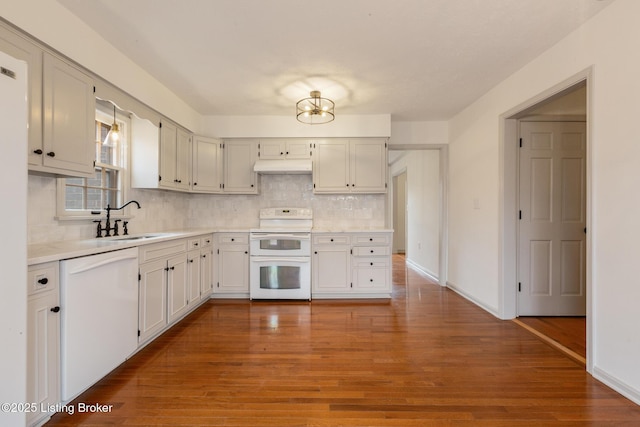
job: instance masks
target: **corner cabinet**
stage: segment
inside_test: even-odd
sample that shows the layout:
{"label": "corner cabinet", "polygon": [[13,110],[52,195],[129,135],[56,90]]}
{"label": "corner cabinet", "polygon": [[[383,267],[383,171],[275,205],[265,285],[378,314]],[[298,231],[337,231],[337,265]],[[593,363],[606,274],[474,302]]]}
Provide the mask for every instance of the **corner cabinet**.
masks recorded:
{"label": "corner cabinet", "polygon": [[192,192],[201,193],[220,193],[222,190],[222,142],[217,139],[200,136],[193,136],[192,153]]}
{"label": "corner cabinet", "polygon": [[258,141],[249,139],[225,140],[223,144],[224,158],[224,177],[222,185],[222,189],[224,193],[240,194],[258,194],[258,177],[254,170],[254,165],[257,159],[258,153]]}
{"label": "corner cabinet", "polygon": [[313,143],[313,192],[318,193],[387,193],[387,139],[375,138],[359,138],[357,139],[332,139],[318,140]]}

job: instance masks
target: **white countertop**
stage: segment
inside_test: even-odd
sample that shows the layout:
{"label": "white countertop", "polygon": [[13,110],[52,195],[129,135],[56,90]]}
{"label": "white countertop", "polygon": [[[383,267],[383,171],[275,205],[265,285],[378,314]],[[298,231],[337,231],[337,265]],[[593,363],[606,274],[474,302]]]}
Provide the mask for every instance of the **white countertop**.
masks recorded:
{"label": "white countertop", "polygon": [[[170,240],[174,239],[191,237],[216,232],[248,232],[248,230],[210,229],[191,229],[189,230],[163,231],[165,232],[133,234],[129,236],[124,236],[101,238],[95,238],[83,240],[49,242],[47,243],[28,245],[28,265],[40,264],[41,263],[90,255],[112,251]],[[133,240],[123,240],[123,238],[140,236],[141,235],[157,235],[157,236]]]}
{"label": "white countertop", "polygon": [[[33,244],[28,246],[28,265],[33,265],[48,262],[91,255],[160,242],[180,238],[184,238],[218,232],[249,232],[249,229],[192,229],[188,230],[164,231],[165,232],[134,234],[127,237],[131,238],[142,235],[158,235],[141,239],[122,240],[128,236],[101,238],[95,238],[83,240],[48,242],[40,244]],[[355,229],[333,228],[313,228],[311,233],[392,233],[393,229],[369,228]]]}

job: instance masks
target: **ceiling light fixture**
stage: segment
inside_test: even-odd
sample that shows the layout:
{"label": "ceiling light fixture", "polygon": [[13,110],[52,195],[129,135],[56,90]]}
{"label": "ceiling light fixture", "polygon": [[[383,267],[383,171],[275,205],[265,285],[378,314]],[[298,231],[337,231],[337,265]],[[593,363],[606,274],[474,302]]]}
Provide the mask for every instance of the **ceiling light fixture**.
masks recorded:
{"label": "ceiling light fixture", "polygon": [[332,122],[335,118],[335,112],[334,114],[335,103],[331,100],[327,98],[322,98],[320,91],[310,91],[310,97],[302,99],[296,103],[297,116],[297,120],[306,124],[322,124]]}
{"label": "ceiling light fixture", "polygon": [[109,147],[114,147],[120,139],[119,130],[119,126],[116,121],[116,107],[114,104],[114,116],[113,123],[103,142],[103,145]]}

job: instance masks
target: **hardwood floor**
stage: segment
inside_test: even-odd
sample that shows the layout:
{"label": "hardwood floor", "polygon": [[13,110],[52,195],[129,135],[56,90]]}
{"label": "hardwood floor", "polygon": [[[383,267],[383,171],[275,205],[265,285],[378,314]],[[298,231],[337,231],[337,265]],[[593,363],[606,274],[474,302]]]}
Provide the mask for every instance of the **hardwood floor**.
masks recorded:
{"label": "hardwood floor", "polygon": [[79,402],[114,405],[108,413],[57,413],[47,426],[96,425],[163,426],[406,426],[637,426],[640,422],[640,408],[591,377],[583,367],[513,322],[499,320],[453,292],[435,284],[405,266],[401,257],[394,257],[394,298],[380,301],[338,301],[288,302],[210,301],[148,346],[73,402],[77,410]]}
{"label": "hardwood floor", "polygon": [[551,345],[556,347],[581,363],[586,366],[586,317],[524,317],[519,317],[514,321],[540,337]]}

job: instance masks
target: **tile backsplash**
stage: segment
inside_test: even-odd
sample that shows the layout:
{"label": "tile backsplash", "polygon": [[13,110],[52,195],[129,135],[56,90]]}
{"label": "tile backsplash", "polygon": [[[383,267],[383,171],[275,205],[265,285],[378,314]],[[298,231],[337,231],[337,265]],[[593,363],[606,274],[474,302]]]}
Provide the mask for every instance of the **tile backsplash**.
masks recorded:
{"label": "tile backsplash", "polygon": [[[191,194],[158,190],[130,189],[127,198],[139,201],[143,209],[132,209],[129,229],[131,234],[147,232],[206,227],[225,229],[244,229],[258,226],[258,211],[264,207],[309,207],[313,209],[315,226],[321,228],[339,229],[360,228],[385,228],[386,194],[314,194],[311,175],[261,175],[260,180],[260,195]],[[87,239],[95,236],[95,224],[88,220],[60,221],[56,219],[56,178],[29,175],[28,192],[28,244],[67,240]]]}

